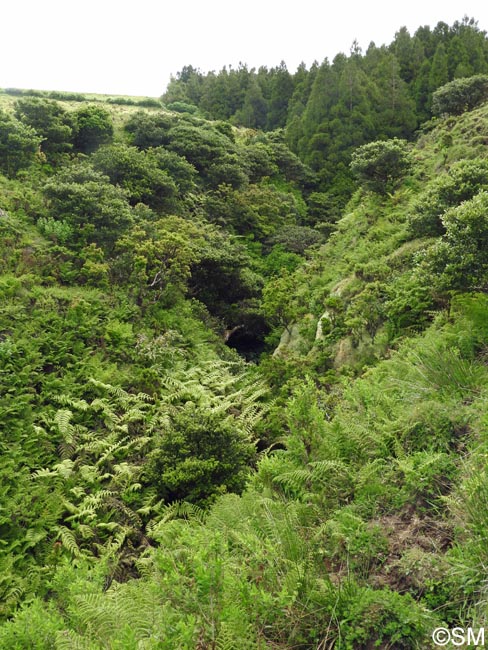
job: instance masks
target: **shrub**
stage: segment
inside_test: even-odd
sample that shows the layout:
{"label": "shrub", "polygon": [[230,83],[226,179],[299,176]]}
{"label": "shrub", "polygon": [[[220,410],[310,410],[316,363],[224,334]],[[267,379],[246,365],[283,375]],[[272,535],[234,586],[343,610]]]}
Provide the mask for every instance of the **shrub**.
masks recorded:
{"label": "shrub", "polygon": [[441,234],[445,231],[441,216],[446,210],[472,198],[481,189],[488,186],[488,160],[480,159],[464,160],[454,164],[447,173],[436,178],[421,196],[415,205],[413,214],[408,218],[411,232],[415,237],[428,236],[436,236]]}
{"label": "shrub", "polygon": [[444,237],[425,253],[424,267],[436,284],[443,289],[472,290],[485,290],[488,280],[488,191],[481,191],[474,198],[446,211],[442,218],[443,225],[446,231]]}
{"label": "shrub", "polygon": [[75,135],[74,140],[75,148],[79,151],[87,154],[93,152],[102,144],[110,142],[113,136],[113,126],[110,114],[105,108],[94,105],[88,105],[81,107],[73,113],[74,121],[74,131]]}
{"label": "shrub", "polygon": [[363,186],[379,194],[386,194],[395,189],[399,182],[410,169],[411,162],[406,141],[395,138],[391,140],[371,142],[360,147],[353,152],[350,166],[352,171]]}
{"label": "shrub", "polygon": [[37,134],[33,128],[19,121],[2,111],[0,111],[0,170],[8,176],[14,176],[19,170],[29,167],[33,160],[42,140]]}
{"label": "shrub", "polygon": [[148,482],[156,487],[159,497],[168,502],[184,499],[204,506],[218,494],[229,491],[241,491],[244,487],[247,474],[247,468],[255,453],[254,445],[245,433],[237,428],[235,422],[223,419],[214,413],[197,408],[193,402],[187,402],[184,408],[174,416],[170,429],[164,432],[157,448],[152,455],[148,472]]}
{"label": "shrub", "polygon": [[157,160],[148,152],[140,151],[136,148],[127,146],[123,144],[115,144],[100,148],[94,155],[93,159],[95,168],[108,176],[112,184],[120,186],[126,192],[129,202],[133,205],[142,202],[154,209],[161,209],[173,207],[172,199],[176,193],[176,186],[166,172],[158,168]]}
{"label": "shrub", "polygon": [[34,97],[35,98],[23,98],[16,101],[15,106],[15,114],[18,119],[32,128],[43,138],[42,147],[42,151],[48,153],[59,153],[69,151],[72,147],[72,126],[69,114],[64,110],[60,104],[52,100]]}
{"label": "shrub", "polygon": [[168,104],[167,107],[169,110],[180,113],[185,113],[194,114],[198,112],[198,107],[192,104],[180,101],[175,101],[175,102]]}
{"label": "shrub", "polygon": [[432,112],[434,116],[449,115],[458,115],[466,111],[471,110],[482,103],[488,100],[488,75],[479,74],[468,78],[455,79],[441,87],[433,93],[432,104]]}

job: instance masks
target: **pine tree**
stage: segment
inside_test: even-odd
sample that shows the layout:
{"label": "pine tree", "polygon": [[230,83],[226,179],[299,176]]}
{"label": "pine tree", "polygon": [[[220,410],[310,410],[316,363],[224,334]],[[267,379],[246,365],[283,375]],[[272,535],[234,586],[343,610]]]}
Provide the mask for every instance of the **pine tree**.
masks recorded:
{"label": "pine tree", "polygon": [[432,92],[449,81],[448,60],[445,44],[441,42],[436,49],[432,63],[429,76],[429,90]]}
{"label": "pine tree", "polygon": [[284,127],[286,123],[288,108],[288,104],[292,96],[294,88],[293,79],[286,67],[286,64],[282,61],[279,67],[273,70],[271,80],[271,92],[267,120],[267,129],[272,130]]}

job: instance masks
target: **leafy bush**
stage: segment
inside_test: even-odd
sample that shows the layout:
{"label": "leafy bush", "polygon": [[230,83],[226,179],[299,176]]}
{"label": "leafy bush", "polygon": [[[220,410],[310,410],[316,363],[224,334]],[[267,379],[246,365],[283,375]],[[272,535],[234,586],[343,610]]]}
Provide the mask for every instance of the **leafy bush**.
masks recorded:
{"label": "leafy bush", "polygon": [[44,185],[44,192],[56,219],[69,225],[73,231],[73,245],[91,243],[97,243],[106,250],[111,250],[118,236],[125,231],[132,221],[132,212],[121,189],[110,184],[109,178],[85,164],[65,168],[53,178]]}
{"label": "leafy bush", "polygon": [[71,226],[66,222],[62,220],[56,220],[51,217],[42,217],[38,220],[37,225],[42,234],[53,241],[63,244],[67,242],[72,238],[73,230]]}
{"label": "leafy bush", "polygon": [[198,112],[198,107],[192,104],[180,101],[176,101],[169,104],[167,104],[167,108],[172,111],[180,113],[185,113],[194,114]]}
{"label": "leafy bush", "polygon": [[150,152],[140,151],[136,148],[121,144],[116,144],[100,148],[92,157],[94,167],[101,172],[109,177],[112,184],[120,187],[125,191],[130,203],[134,205],[141,202],[155,209],[164,210],[170,210],[174,204],[172,200],[176,193],[176,186],[168,174],[158,167],[158,162]]}
{"label": "leafy bush", "polygon": [[488,159],[476,159],[460,161],[452,165],[448,172],[435,178],[414,205],[414,211],[409,217],[409,224],[412,234],[417,237],[443,235],[444,229],[441,216],[446,210],[472,198],[481,189],[488,187]]}
{"label": "leafy bush", "polygon": [[226,492],[240,492],[244,487],[249,464],[255,455],[254,444],[246,439],[245,433],[236,428],[235,423],[227,422],[209,412],[205,412],[196,408],[194,404],[188,403],[185,408],[173,418],[171,428],[163,433],[152,456],[147,475],[148,482],[156,487],[159,497],[168,503],[183,499],[202,505],[208,504],[216,494]]}
{"label": "leafy bush", "polygon": [[443,289],[478,290],[485,290],[488,280],[488,191],[481,191],[474,198],[446,211],[442,217],[442,222],[445,229],[445,235],[441,240],[428,249],[424,257],[424,267],[428,274],[432,275],[437,285]]}
{"label": "leafy bush", "polygon": [[455,79],[436,90],[432,97],[432,112],[435,116],[450,115],[458,115],[466,111],[471,110],[484,102],[488,100],[488,75],[481,74],[466,78]]}
{"label": "leafy bush", "polygon": [[18,100],[15,104],[15,113],[16,117],[33,128],[43,139],[41,147],[43,152],[52,153],[58,153],[70,151],[72,147],[73,130],[71,116],[56,102],[48,99],[40,98],[24,98]]}
{"label": "leafy bush", "polygon": [[124,123],[124,130],[129,134],[130,142],[135,146],[142,149],[146,149],[150,147],[158,147],[162,145],[166,145],[169,141],[168,133],[170,128],[174,125],[174,118],[166,113],[160,112],[150,114],[144,111],[137,111]]}
{"label": "leafy bush", "polygon": [[91,105],[79,107],[72,115],[74,122],[74,144],[77,151],[88,154],[96,150],[101,144],[105,144],[111,141],[113,137],[113,125],[111,116],[109,112],[101,106]]}
{"label": "leafy bush", "polygon": [[371,142],[360,147],[353,152],[350,165],[352,171],[364,187],[380,194],[385,194],[394,190],[404,176],[410,170],[411,161],[406,141],[395,138],[391,140]]}
{"label": "leafy bush", "polygon": [[364,588],[355,599],[351,598],[347,613],[340,623],[341,650],[354,650],[371,647],[388,647],[400,650],[409,650],[413,648],[426,647],[424,644],[435,626],[433,618],[408,594],[403,595],[386,589],[375,591],[371,589]]}
{"label": "leafy bush", "polygon": [[86,96],[80,93],[67,92],[63,91],[50,91],[46,93],[47,98],[48,97],[55,100],[69,101],[82,102],[86,102],[87,100]]}
{"label": "leafy bush", "polygon": [[7,114],[6,112],[0,111],[0,170],[8,176],[15,176],[19,170],[29,167],[32,163],[42,141],[42,137],[38,135],[34,129],[30,126],[21,122]]}

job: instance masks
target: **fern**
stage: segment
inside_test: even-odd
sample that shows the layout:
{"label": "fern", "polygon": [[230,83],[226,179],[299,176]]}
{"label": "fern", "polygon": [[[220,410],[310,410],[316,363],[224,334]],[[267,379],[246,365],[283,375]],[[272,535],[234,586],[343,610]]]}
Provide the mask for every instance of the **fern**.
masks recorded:
{"label": "fern", "polygon": [[72,630],[62,630],[64,631],[57,632],[55,638],[55,650],[100,650],[99,644],[94,644],[84,637],[81,636]]}
{"label": "fern", "polygon": [[69,529],[64,526],[60,526],[58,530],[58,536],[61,540],[64,547],[75,557],[81,557],[82,554],[76,541],[74,534]]}
{"label": "fern", "polygon": [[57,411],[57,412],[54,418],[54,421],[57,426],[58,430],[68,444],[73,443],[74,439],[74,428],[71,423],[73,415],[72,411],[64,409]]}

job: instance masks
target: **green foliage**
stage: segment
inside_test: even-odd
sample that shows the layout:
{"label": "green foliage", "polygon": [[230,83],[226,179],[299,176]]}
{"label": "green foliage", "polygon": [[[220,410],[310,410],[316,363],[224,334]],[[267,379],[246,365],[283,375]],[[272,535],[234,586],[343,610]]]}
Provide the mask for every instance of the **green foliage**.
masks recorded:
{"label": "green foliage", "polygon": [[403,649],[423,647],[428,633],[434,628],[434,620],[421,609],[409,595],[403,595],[385,589],[377,592],[370,589],[364,589],[352,603],[345,618],[341,622],[341,642],[339,647],[350,650],[361,647],[366,643],[373,643],[378,646],[386,644],[399,649]]}
{"label": "green foliage", "polygon": [[473,198],[454,208],[447,210],[442,217],[442,222],[445,229],[445,234],[443,238],[427,250],[423,261],[427,273],[431,274],[442,289],[460,289],[483,290],[486,286],[488,275],[488,261],[486,257],[486,253],[488,242],[487,212],[488,204],[488,192],[482,190]]}
{"label": "green foliage", "polygon": [[194,114],[198,111],[198,107],[192,104],[180,101],[176,101],[171,103],[167,104],[167,108],[172,111],[179,113],[183,113]]}
{"label": "green foliage", "polygon": [[[427,125],[411,148],[411,176],[391,195],[404,170],[391,179],[384,169],[373,192],[353,191],[349,155],[367,142],[385,153],[398,144],[400,159],[419,116],[427,117],[432,92],[440,81],[486,71],[486,38],[468,18],[460,23],[397,33],[391,47],[359,49],[291,75],[284,66],[256,71],[243,66],[205,75],[189,65],[169,86],[166,101],[184,103],[220,120],[212,123],[186,113],[132,112],[131,102],[117,112],[117,143],[98,147],[106,120],[84,103],[68,114],[43,93],[18,92],[17,119],[4,116],[12,129],[31,124],[42,136],[40,164],[0,177],[0,541],[0,648],[105,648],[212,649],[429,647],[431,630],[440,625],[475,625],[486,620],[486,438],[488,309],[485,265],[486,166],[484,160],[486,108]],[[85,115],[87,139],[71,152],[67,127],[80,127]],[[270,339],[282,341],[274,356],[262,341],[274,326]],[[417,235],[439,235],[434,244]],[[251,128],[277,129],[263,135]]]}
{"label": "green foliage", "polygon": [[52,100],[41,98],[34,97],[19,99],[15,104],[15,114],[17,118],[34,129],[38,135],[42,137],[42,142],[41,147],[42,151],[48,154],[57,154],[65,152],[69,152],[72,148],[73,132],[73,123],[69,114],[62,108],[60,104]]}
{"label": "green foliage", "polygon": [[278,172],[278,167],[275,162],[274,154],[270,146],[260,142],[254,144],[250,144],[244,148],[243,153],[250,182],[256,183],[267,177],[275,176]]}
{"label": "green foliage", "polygon": [[151,153],[142,151],[122,144],[99,148],[92,158],[95,169],[109,177],[112,184],[120,186],[125,192],[131,204],[135,205],[141,202],[157,210],[169,210],[173,204],[172,200],[176,193],[176,186],[167,172],[159,168],[158,161]]}
{"label": "green foliage", "polygon": [[234,145],[229,138],[216,129],[209,126],[198,126],[187,123],[182,123],[172,127],[168,134],[169,143],[167,145],[169,149],[182,156],[197,169],[203,181],[213,188],[225,182],[236,189],[240,187],[246,182],[247,178],[240,165]]}
{"label": "green foliage", "polygon": [[33,163],[35,156],[39,149],[42,139],[33,128],[15,119],[5,112],[1,110],[0,115],[0,168],[4,174],[11,177],[15,176],[19,170],[27,168]]}
{"label": "green foliage", "polygon": [[167,174],[176,185],[179,194],[182,198],[195,189],[197,174],[195,168],[182,157],[175,153],[167,150],[161,147],[151,149],[150,161],[154,161],[158,168]]}
{"label": "green foliage", "polygon": [[330,561],[346,564],[352,570],[359,575],[366,577],[386,559],[388,548],[387,539],[378,524],[368,524],[358,516],[345,508],[337,512],[336,516],[329,519],[323,527],[326,535],[325,545]]}
{"label": "green foliage", "polygon": [[113,262],[113,272],[120,282],[128,283],[139,304],[150,295],[157,301],[171,286],[184,291],[191,272],[191,265],[199,262],[198,250],[203,240],[202,233],[196,224],[175,216],[150,222],[144,221],[136,224],[118,239],[116,246],[117,259]]}
{"label": "green foliage", "polygon": [[291,324],[295,311],[290,299],[294,286],[294,282],[293,275],[288,272],[285,267],[280,274],[269,281],[263,291],[263,308],[270,322],[276,325],[280,325],[286,328]]}
{"label": "green foliage", "polygon": [[206,213],[209,220],[240,235],[251,235],[261,242],[278,231],[283,231],[289,227],[293,227],[301,217],[302,206],[292,193],[278,189],[271,185],[249,185],[245,190],[237,191],[228,185],[220,185],[217,190],[208,193],[206,197],[205,206]]}
{"label": "green foliage", "polygon": [[211,227],[207,227],[201,231],[203,239],[193,257],[191,264],[191,277],[189,281],[189,288],[192,295],[207,306],[210,313],[220,318],[227,324],[243,324],[246,319],[246,315],[251,314],[256,310],[256,300],[260,294],[263,282],[262,278],[255,269],[256,265],[242,244],[235,238],[226,235],[224,231]]}
{"label": "green foliage", "polygon": [[435,116],[452,115],[458,115],[462,113],[473,109],[488,100],[488,75],[476,75],[471,77],[465,78],[455,79],[437,89],[433,94],[432,103],[432,112]]}
{"label": "green foliage", "polygon": [[158,496],[167,502],[184,499],[202,505],[208,504],[216,494],[227,492],[240,492],[244,488],[248,467],[254,456],[254,445],[248,440],[243,430],[239,431],[231,420],[226,422],[219,416],[196,409],[194,405],[189,404],[172,419],[171,429],[165,431],[156,445],[158,449],[152,454],[146,476],[146,480],[157,489]]}
{"label": "green foliage", "polygon": [[411,167],[411,163],[408,148],[406,142],[396,138],[391,140],[372,142],[362,146],[353,153],[351,163],[351,169],[364,187],[380,194],[385,194],[394,190]]}
{"label": "green foliage", "polygon": [[409,216],[410,229],[415,236],[427,236],[444,234],[444,227],[442,220],[442,215],[449,208],[456,206],[465,201],[472,199],[479,191],[488,185],[488,161],[481,159],[465,160],[453,164],[446,174],[440,175],[431,182],[427,189],[415,203],[413,215]]}
{"label": "green foliage", "polygon": [[37,225],[42,234],[49,239],[57,243],[64,244],[70,241],[73,236],[73,229],[67,222],[60,220],[56,220],[51,217],[40,217],[37,223]]}
{"label": "green foliage", "polygon": [[149,114],[143,111],[138,111],[131,116],[124,124],[124,129],[129,135],[131,144],[145,150],[150,147],[157,147],[168,143],[168,131],[174,122],[170,115],[162,112]]}
{"label": "green foliage", "polygon": [[101,144],[105,144],[111,141],[113,136],[113,126],[110,113],[102,107],[95,105],[88,105],[81,107],[72,113],[74,134],[74,145],[76,150],[87,154],[96,150]]}
{"label": "green foliage", "polygon": [[118,237],[128,228],[132,221],[132,214],[124,193],[121,189],[110,184],[107,176],[95,170],[87,164],[77,164],[70,167],[66,167],[44,185],[44,191],[48,204],[56,219],[63,222],[73,229],[73,240],[69,243],[73,245],[84,245],[89,242],[98,244],[108,251],[112,250]]}

